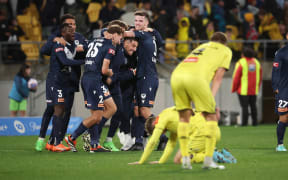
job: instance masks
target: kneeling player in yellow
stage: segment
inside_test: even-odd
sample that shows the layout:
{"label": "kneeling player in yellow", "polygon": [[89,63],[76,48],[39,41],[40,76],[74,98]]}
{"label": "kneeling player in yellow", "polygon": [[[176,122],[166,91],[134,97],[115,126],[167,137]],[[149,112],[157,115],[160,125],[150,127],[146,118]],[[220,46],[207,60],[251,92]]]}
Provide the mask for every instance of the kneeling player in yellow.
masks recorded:
{"label": "kneeling player in yellow", "polygon": [[[160,113],[157,118],[150,118],[146,120],[145,127],[146,131],[150,134],[152,134],[140,159],[140,161],[129,163],[130,164],[143,164],[147,159],[155,147],[162,133],[169,131],[170,136],[164,151],[159,161],[155,161],[149,162],[153,164],[158,163],[165,163],[168,158],[173,151],[176,145],[177,139],[177,127],[179,123],[179,116],[177,111],[175,107],[167,108]],[[206,122],[204,118],[201,113],[196,113],[196,115],[190,117],[190,122],[189,126],[190,130],[194,132],[191,136],[189,149],[190,149],[189,153],[191,154],[191,162],[203,162],[204,158],[205,148],[205,134]],[[215,158],[218,158],[220,162],[225,162],[230,163],[230,161],[219,153],[215,155]],[[181,161],[181,154],[177,154],[177,162],[174,163],[179,163],[178,161]],[[218,141],[220,138],[220,132],[219,127],[217,133],[216,131]],[[235,158],[231,154],[230,158],[231,157]]]}
{"label": "kneeling player in yellow", "polygon": [[[220,32],[217,32],[212,35],[210,42],[202,44],[195,49],[176,67],[171,76],[171,87],[172,89],[174,102],[176,106],[176,110],[179,112],[180,120],[177,131],[182,157],[182,168],[187,169],[192,169],[188,152],[189,130],[188,122],[193,113],[191,103],[193,103],[197,112],[202,112],[202,113],[207,121],[207,128],[205,144],[206,149],[204,162],[202,167],[206,169],[215,168],[222,168],[215,163],[212,158],[216,143],[216,132],[218,125],[215,110],[216,109],[215,96],[220,86],[223,77],[226,70],[229,69],[230,63],[232,56],[232,51],[226,46],[227,42],[227,38],[225,34]],[[210,82],[212,82],[211,90],[210,87]]]}

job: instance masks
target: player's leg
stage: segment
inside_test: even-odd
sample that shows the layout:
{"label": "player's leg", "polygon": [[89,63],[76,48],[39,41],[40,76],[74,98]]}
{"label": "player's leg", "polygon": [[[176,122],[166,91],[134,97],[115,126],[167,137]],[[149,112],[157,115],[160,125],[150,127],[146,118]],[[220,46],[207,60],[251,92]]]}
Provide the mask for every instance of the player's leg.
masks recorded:
{"label": "player's leg", "polygon": [[122,101],[122,97],[119,93],[117,96],[117,94],[112,96],[115,103],[117,107],[117,109],[116,113],[112,116],[108,132],[105,142],[103,144],[104,147],[111,150],[112,151],[120,151],[114,144],[112,140],[116,132],[118,127],[119,127],[120,120],[122,117],[123,112],[122,108],[123,106]]}
{"label": "player's leg", "polygon": [[256,103],[257,97],[256,95],[253,95],[249,96],[249,103],[251,111],[252,120],[252,124],[253,126],[257,126],[258,122],[256,121],[258,121],[257,116],[257,108]]}
{"label": "player's leg", "polygon": [[69,91],[67,95],[67,102],[65,104],[65,111],[63,126],[63,134],[62,141],[64,138],[65,134],[66,134],[70,119],[72,107],[73,107],[74,100],[75,94],[73,91]]}
{"label": "player's leg", "polygon": [[[54,113],[53,96],[53,92],[54,88],[52,88],[51,80],[50,82],[47,78],[46,83],[46,103],[47,105],[45,110],[42,116],[40,131],[35,147],[36,151],[42,151],[44,145],[44,141],[49,124]],[[49,150],[51,150],[53,143],[54,143],[51,135],[50,138],[46,145],[46,149]],[[51,134],[52,135],[52,131]]]}
{"label": "player's leg", "polygon": [[277,144],[276,151],[287,151],[287,150],[284,145],[284,139],[286,128],[288,124],[288,99],[286,91],[285,92],[281,91],[278,92],[280,93],[276,95],[275,100],[276,98],[275,107],[275,111],[277,112],[279,116],[279,120],[277,124],[277,130],[276,128],[277,138]]}
{"label": "player's leg", "polygon": [[190,131],[189,126],[189,120],[191,116],[193,113],[191,105],[191,99],[193,98],[190,98],[188,92],[187,94],[187,90],[190,91],[189,87],[186,87],[190,84],[195,84],[192,82],[188,82],[188,84],[185,80],[190,78],[183,78],[183,76],[178,74],[173,73],[171,77],[171,83],[172,93],[176,109],[179,113],[180,119],[179,117],[179,122],[177,130],[177,133],[179,141],[180,149],[182,157],[182,168],[187,169],[192,169],[188,152],[189,132]]}
{"label": "player's leg", "polygon": [[239,99],[242,111],[242,126],[247,126],[249,114],[249,109],[248,111],[249,105],[249,97],[247,96],[243,96],[238,94]]}

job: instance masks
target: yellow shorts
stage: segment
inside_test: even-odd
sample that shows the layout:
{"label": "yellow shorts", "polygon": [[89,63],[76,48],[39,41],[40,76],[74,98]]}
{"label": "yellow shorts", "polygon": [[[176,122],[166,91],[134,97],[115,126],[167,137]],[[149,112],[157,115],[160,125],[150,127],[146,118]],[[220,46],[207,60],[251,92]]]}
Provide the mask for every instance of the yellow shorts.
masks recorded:
{"label": "yellow shorts", "polygon": [[195,106],[195,108],[197,112],[202,112],[215,113],[215,108],[216,104],[210,88],[209,83],[205,80],[193,75],[177,72],[172,74],[171,79],[171,85],[174,102],[177,110],[192,109],[191,104],[192,101]]}

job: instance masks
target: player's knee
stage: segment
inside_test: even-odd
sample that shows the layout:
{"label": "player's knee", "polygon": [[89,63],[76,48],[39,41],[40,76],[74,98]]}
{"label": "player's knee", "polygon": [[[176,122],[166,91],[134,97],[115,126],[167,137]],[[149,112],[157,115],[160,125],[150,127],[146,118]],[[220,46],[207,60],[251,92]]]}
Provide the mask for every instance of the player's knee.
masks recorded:
{"label": "player's knee", "polygon": [[91,120],[93,125],[94,124],[99,124],[102,118],[101,116],[96,115],[92,115]]}
{"label": "player's knee", "polygon": [[138,106],[135,106],[134,109],[134,116],[139,117],[139,111]]}

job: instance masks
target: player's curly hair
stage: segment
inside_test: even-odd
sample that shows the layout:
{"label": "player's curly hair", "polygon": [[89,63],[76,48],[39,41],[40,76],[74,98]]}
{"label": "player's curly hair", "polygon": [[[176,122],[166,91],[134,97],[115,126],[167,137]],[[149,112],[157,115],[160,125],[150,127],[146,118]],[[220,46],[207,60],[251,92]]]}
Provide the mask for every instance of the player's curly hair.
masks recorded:
{"label": "player's curly hair", "polygon": [[152,135],[153,132],[155,127],[154,123],[156,119],[157,118],[153,115],[152,115],[146,119],[145,126],[145,131],[150,135]]}

